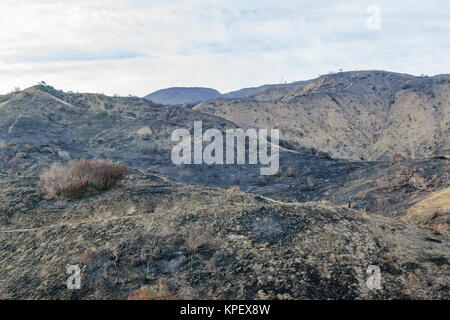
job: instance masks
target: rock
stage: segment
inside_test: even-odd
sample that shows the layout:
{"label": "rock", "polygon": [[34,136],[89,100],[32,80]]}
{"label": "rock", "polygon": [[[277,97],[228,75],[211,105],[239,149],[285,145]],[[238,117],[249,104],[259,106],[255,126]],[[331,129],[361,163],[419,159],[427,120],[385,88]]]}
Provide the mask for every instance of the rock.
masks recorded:
{"label": "rock", "polygon": [[187,262],[187,258],[183,255],[181,255],[179,256],[174,258],[167,262],[167,269],[172,272],[175,271],[180,268],[180,266]]}
{"label": "rock", "polygon": [[71,160],[71,158],[68,152],[60,150],[59,152],[58,150],[58,156],[65,161],[67,161]]}
{"label": "rock", "polygon": [[52,148],[48,147],[41,147],[39,150],[40,153],[43,153],[52,154],[53,152]]}
{"label": "rock", "polygon": [[40,149],[36,146],[31,144],[24,144],[23,146],[23,150],[26,152],[38,152],[39,150]]}
{"label": "rock", "polygon": [[24,152],[18,152],[16,155],[16,157],[22,159],[26,159],[28,156],[28,154]]}

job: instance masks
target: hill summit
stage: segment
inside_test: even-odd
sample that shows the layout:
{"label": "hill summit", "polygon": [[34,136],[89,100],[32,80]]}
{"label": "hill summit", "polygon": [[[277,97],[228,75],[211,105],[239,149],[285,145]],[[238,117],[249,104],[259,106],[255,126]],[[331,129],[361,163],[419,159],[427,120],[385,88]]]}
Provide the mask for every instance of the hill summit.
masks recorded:
{"label": "hill summit", "polygon": [[168,105],[188,104],[195,103],[219,97],[221,95],[219,91],[210,88],[196,87],[172,87],[170,88],[162,89],[154,92],[146,96],[144,98],[153,102]]}

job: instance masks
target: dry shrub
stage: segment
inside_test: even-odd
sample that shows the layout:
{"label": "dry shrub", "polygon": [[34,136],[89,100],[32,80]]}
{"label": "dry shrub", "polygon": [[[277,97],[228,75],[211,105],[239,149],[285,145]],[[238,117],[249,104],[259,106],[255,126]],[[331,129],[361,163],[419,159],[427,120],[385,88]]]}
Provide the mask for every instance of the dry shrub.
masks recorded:
{"label": "dry shrub", "polygon": [[61,196],[69,198],[77,198],[87,194],[108,189],[116,185],[121,182],[129,171],[126,165],[115,163],[105,160],[88,160],[83,158],[78,161],[69,161],[66,165],[58,164],[53,164],[41,173],[38,185],[49,197],[56,197]]}
{"label": "dry shrub", "polygon": [[213,246],[216,242],[216,236],[212,232],[208,231],[211,228],[207,225],[201,224],[203,225],[199,225],[192,227],[184,241],[184,246],[188,253],[191,258],[195,255],[200,248],[209,247]]}
{"label": "dry shrub", "polygon": [[88,248],[90,249],[86,249],[80,257],[80,262],[85,265],[89,264],[92,260],[93,259],[93,255],[95,254],[97,250],[94,248]]}
{"label": "dry shrub", "polygon": [[419,190],[424,190],[424,191],[428,190],[429,186],[429,180],[428,180],[420,175],[419,173],[416,173],[412,174],[408,181],[409,185],[410,185]]}
{"label": "dry shrub", "polygon": [[446,232],[450,231],[450,225],[449,227],[448,223],[439,223],[435,225],[434,225],[432,233],[436,235],[440,235]]}
{"label": "dry shrub", "polygon": [[45,191],[48,196],[53,197],[61,194],[63,189],[69,186],[68,181],[68,177],[70,176],[70,172],[69,167],[59,164],[53,164],[47,169],[46,169],[41,173],[39,183],[38,181],[38,186]]}
{"label": "dry shrub", "polygon": [[227,190],[227,191],[232,193],[234,192],[238,192],[240,191],[240,187],[238,186],[230,186]]}
{"label": "dry shrub", "polygon": [[157,285],[149,286],[143,286],[128,296],[128,300],[177,300],[169,290],[166,285],[162,283],[158,283]]}
{"label": "dry shrub", "polygon": [[288,166],[283,174],[283,177],[287,178],[288,177],[297,177],[298,173],[297,175],[297,170],[293,167],[292,166]]}
{"label": "dry shrub", "polygon": [[78,198],[84,195],[87,191],[87,183],[84,181],[79,181],[62,188],[62,194],[72,198]]}

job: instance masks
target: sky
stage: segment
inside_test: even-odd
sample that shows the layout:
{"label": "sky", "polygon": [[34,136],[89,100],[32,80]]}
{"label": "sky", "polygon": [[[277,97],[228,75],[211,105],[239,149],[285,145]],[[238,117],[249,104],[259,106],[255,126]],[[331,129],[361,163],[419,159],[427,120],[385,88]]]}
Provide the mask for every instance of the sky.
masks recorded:
{"label": "sky", "polygon": [[214,88],[223,93],[245,87],[310,79],[330,72],[375,69],[421,75],[450,74],[450,2],[446,0],[369,1],[311,0],[217,0],[211,1],[189,0],[82,0],[76,1],[24,0],[1,0],[0,5],[0,95],[19,87],[23,89],[44,81],[60,90],[143,96],[159,89],[174,86],[201,86]]}

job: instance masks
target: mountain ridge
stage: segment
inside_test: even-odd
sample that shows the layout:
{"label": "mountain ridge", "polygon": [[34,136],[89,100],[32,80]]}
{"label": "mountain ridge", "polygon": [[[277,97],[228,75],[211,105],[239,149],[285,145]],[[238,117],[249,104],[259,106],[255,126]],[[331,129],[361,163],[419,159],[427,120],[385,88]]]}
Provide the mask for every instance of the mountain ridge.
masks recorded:
{"label": "mountain ridge", "polygon": [[225,100],[220,98],[199,103],[193,109],[226,118],[242,126],[250,123],[263,128],[278,127],[286,140],[296,147],[314,147],[337,158],[375,160],[391,159],[398,153],[403,156],[413,158],[430,157],[450,141],[450,76],[420,77],[381,71],[360,71],[356,72],[345,72],[322,76],[307,83],[294,86],[287,91],[277,92],[278,88],[270,88],[253,96],[239,99]]}

